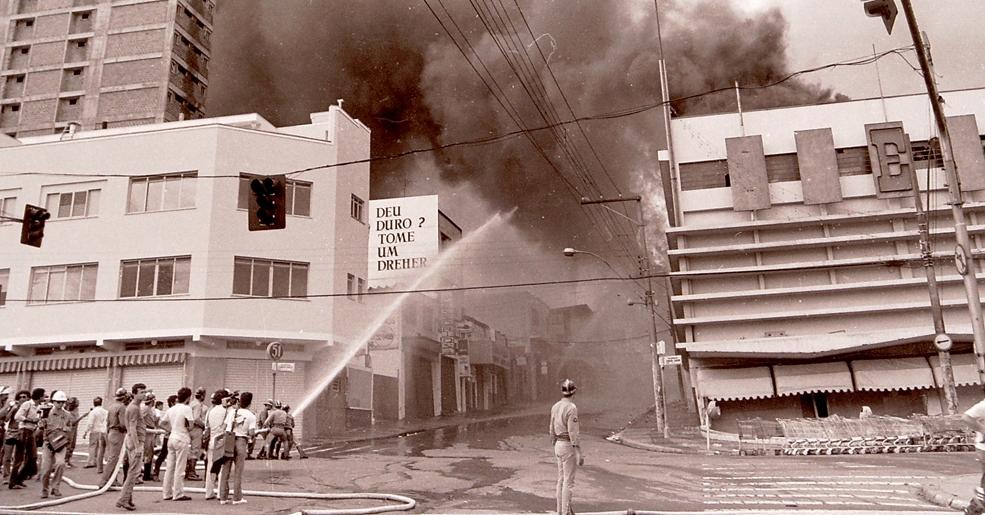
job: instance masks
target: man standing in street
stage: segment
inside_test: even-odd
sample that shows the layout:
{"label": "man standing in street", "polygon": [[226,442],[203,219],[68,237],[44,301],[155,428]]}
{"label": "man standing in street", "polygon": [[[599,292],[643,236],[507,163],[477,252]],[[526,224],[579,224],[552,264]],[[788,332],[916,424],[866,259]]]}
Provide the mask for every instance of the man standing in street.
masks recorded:
{"label": "man standing in street", "polygon": [[194,399],[190,402],[190,406],[193,417],[193,425],[190,431],[191,445],[191,449],[187,457],[187,461],[185,475],[185,480],[196,481],[202,480],[196,472],[196,465],[202,453],[202,438],[205,426],[205,414],[208,408],[205,402],[207,390],[203,387],[198,387],[195,393]]}
{"label": "man standing in street", "polygon": [[45,388],[35,388],[31,393],[31,399],[23,403],[17,411],[14,418],[18,423],[21,432],[20,441],[24,451],[15,460],[8,487],[10,489],[27,488],[23,481],[37,473],[37,447],[35,434],[40,418],[39,407],[45,395]]}
{"label": "man standing in street", "polygon": [[975,444],[976,452],[976,458],[982,468],[982,476],[979,485],[975,490],[975,495],[964,512],[969,515],[980,515],[985,513],[985,399],[977,403],[962,414],[962,421],[970,428],[976,432]]}
{"label": "man standing in street", "polygon": [[107,419],[108,413],[106,409],[102,407],[102,397],[95,397],[93,400],[93,407],[85,417],[88,419],[88,426],[86,432],[83,437],[88,438],[89,446],[89,456],[86,464],[84,468],[96,468],[99,475],[103,475],[103,461],[106,449],[107,441]]}
{"label": "man standing in street", "polygon": [[15,408],[16,403],[9,400],[9,397],[12,392],[12,388],[8,386],[0,386],[0,464],[4,463],[6,434],[6,428],[7,420]]}
{"label": "man standing in street", "polygon": [[43,432],[41,478],[41,498],[48,498],[49,494],[58,497],[62,495],[59,490],[63,472],[66,464],[66,458],[74,417],[64,409],[68,398],[64,391],[55,391],[51,398],[54,405],[46,416],[39,422]]}
{"label": "man standing in street", "polygon": [[270,411],[262,426],[269,429],[265,442],[267,459],[277,459],[280,457],[277,446],[278,444],[283,445],[286,440],[287,413],[283,410],[278,400],[274,405],[274,409]]}
{"label": "man standing in street", "polygon": [[104,472],[102,484],[105,484],[113,474],[118,466],[119,458],[122,452],[125,436],[127,431],[125,415],[129,394],[125,388],[122,387],[116,390],[114,403],[109,407],[107,417],[107,444],[106,459],[108,466]]}
{"label": "man standing in street", "polygon": [[217,498],[216,490],[219,480],[219,473],[213,473],[214,463],[223,456],[224,449],[221,445],[221,438],[224,434],[224,424],[227,413],[227,407],[224,402],[228,395],[225,389],[215,391],[212,397],[212,406],[206,414],[206,429],[205,433],[208,447],[207,452],[206,466],[205,501]]}
{"label": "man standing in street", "polygon": [[12,468],[16,470],[13,464],[17,463],[16,459],[23,459],[23,444],[20,439],[21,435],[18,422],[15,420],[14,416],[19,407],[30,398],[30,393],[26,390],[21,390],[15,395],[15,399],[8,404],[10,410],[6,417],[6,434],[4,442],[4,454],[2,462],[0,462],[0,473],[5,478],[4,482],[8,483],[12,476]]}
{"label": "man standing in street", "polygon": [[561,383],[562,398],[552,406],[549,430],[553,445],[558,467],[558,477],[556,489],[557,509],[557,515],[568,515],[574,513],[571,505],[572,489],[574,485],[576,467],[583,465],[584,459],[580,449],[579,430],[577,407],[571,399],[577,389],[575,383],[569,379],[564,379]]}
{"label": "man standing in street", "polygon": [[182,501],[192,499],[184,493],[184,473],[177,468],[188,461],[188,455],[191,442],[190,430],[194,424],[192,411],[188,404],[192,391],[186,387],[181,387],[177,393],[177,403],[168,410],[163,417],[167,426],[170,430],[168,441],[166,471],[162,487],[163,499],[167,500]]}
{"label": "man standing in street", "polygon": [[144,400],[144,393],[147,387],[142,383],[133,384],[131,391],[133,398],[125,411],[126,433],[124,439],[126,478],[124,482],[120,497],[116,504],[117,507],[132,511],[137,508],[132,501],[133,488],[140,473],[140,469],[143,461],[143,447],[147,432],[146,424],[141,412],[141,406]]}
{"label": "man standing in street", "polygon": [[69,432],[69,443],[65,453],[65,468],[73,468],[72,460],[77,442],[78,426],[80,420],[79,413],[79,401],[77,397],[69,397],[64,406],[64,410],[71,415],[71,424]]}

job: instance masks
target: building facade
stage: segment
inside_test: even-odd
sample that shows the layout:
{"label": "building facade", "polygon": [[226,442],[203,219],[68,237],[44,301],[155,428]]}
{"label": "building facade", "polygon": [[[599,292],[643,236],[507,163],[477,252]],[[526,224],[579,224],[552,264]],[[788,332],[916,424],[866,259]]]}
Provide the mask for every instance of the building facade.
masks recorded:
{"label": "building facade", "polygon": [[70,123],[87,130],[202,118],[208,86],[208,69],[212,43],[214,0],[2,0],[0,4],[0,36],[4,42],[0,65],[0,133],[22,137],[59,133],[69,130]]}
{"label": "building facade", "polygon": [[[698,406],[715,399],[723,411],[712,427],[734,432],[737,418],[856,416],[863,404],[884,415],[936,414],[942,412],[941,376],[925,270],[921,260],[914,191],[917,186],[930,220],[931,243],[947,332],[955,341],[952,355],[960,408],[982,398],[962,278],[954,263],[954,231],[933,116],[925,94],[839,103],[675,119],[671,123],[674,161],[672,187],[665,193],[674,224],[667,232],[672,265],[674,322],[682,337],[677,347],[687,358],[686,378]],[[985,89],[943,92],[975,255],[980,256],[985,232],[985,161],[981,136],[985,127]],[[968,271],[983,280],[982,269],[976,259]]]}
{"label": "building facade", "polygon": [[[53,136],[8,140],[0,152],[5,174],[0,179],[0,196],[4,215],[19,217],[28,203],[50,210],[41,249],[18,244],[21,223],[0,222],[0,240],[5,242],[0,264],[0,384],[65,390],[88,407],[92,397],[110,395],[117,386],[145,382],[161,396],[184,386],[254,391],[259,402],[273,396],[295,407],[310,394],[317,399],[299,420],[311,435],[330,430],[347,373],[325,392],[310,392],[358,341],[370,311],[359,295],[342,295],[351,276],[366,278],[368,232],[365,215],[352,207],[369,197],[369,164],[332,166],[337,163],[369,158],[370,131],[334,105],[328,112],[311,114],[311,124],[277,128],[256,114],[74,133],[71,137]],[[318,166],[325,167],[287,176],[287,229],[257,232],[247,230],[248,180],[242,173],[275,174]],[[284,362],[294,363],[293,370],[278,373],[273,393],[271,362],[264,350],[272,340],[285,344]]]}

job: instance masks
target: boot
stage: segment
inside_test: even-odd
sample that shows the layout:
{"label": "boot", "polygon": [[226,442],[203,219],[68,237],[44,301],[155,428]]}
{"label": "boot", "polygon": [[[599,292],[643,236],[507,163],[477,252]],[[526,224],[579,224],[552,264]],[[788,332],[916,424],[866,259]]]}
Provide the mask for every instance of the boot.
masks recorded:
{"label": "boot", "polygon": [[197,460],[193,459],[189,459],[186,463],[185,479],[191,481],[198,481],[202,479],[196,474],[195,467]]}
{"label": "boot", "polygon": [[153,467],[153,463],[145,463],[143,467],[143,481],[155,481],[152,473]]}

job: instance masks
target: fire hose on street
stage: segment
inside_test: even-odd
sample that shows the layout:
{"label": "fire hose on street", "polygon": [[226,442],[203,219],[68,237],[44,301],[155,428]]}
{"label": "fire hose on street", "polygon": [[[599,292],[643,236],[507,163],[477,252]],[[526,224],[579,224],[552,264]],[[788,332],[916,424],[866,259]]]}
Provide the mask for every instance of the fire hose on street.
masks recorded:
{"label": "fire hose on street", "polygon": [[[398,503],[365,508],[337,509],[305,509],[291,515],[360,515],[413,510],[417,502],[412,498],[396,494],[378,493],[332,493],[267,491],[261,490],[243,490],[243,496],[323,500],[380,500]],[[122,467],[126,453],[121,453],[113,473],[104,486],[80,484],[67,477],[63,477],[63,481],[73,488],[88,491],[80,494],[17,506],[0,506],[0,514],[66,514],[79,512],[40,511],[46,508],[53,507],[102,495],[110,490],[118,491],[122,488],[113,486]],[[163,487],[143,486],[135,486],[133,491],[146,492],[161,492]],[[185,492],[205,494],[205,489],[201,487],[186,487]],[[86,453],[76,453],[80,455],[86,455]]]}

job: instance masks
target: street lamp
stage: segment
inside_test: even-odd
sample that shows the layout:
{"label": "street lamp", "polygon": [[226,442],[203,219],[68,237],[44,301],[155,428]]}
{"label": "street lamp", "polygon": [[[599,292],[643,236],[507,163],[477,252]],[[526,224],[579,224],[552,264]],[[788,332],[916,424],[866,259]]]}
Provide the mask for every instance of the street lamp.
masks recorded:
{"label": "street lamp", "polygon": [[[655,343],[657,335],[655,306],[652,287],[647,287],[642,303],[648,306],[651,320],[649,327],[650,340],[651,365],[653,382],[656,428],[657,432],[662,434],[664,438],[669,438],[669,431],[667,425],[665,399],[663,389],[663,374],[659,362],[659,357]],[[617,276],[621,277],[618,271],[605,259],[601,256],[592,252],[579,250],[570,247],[563,249],[563,254],[568,257],[572,257],[578,254],[585,254],[595,257],[609,267]],[[640,304],[630,300],[629,305]],[[648,276],[647,285],[652,285]]]}

